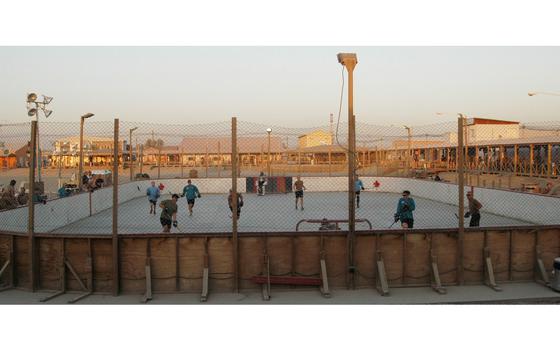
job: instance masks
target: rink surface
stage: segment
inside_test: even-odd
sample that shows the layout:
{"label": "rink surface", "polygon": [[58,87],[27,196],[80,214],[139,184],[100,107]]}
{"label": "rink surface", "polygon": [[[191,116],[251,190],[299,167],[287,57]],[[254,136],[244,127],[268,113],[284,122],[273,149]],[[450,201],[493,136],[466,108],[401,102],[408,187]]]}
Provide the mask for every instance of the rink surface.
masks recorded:
{"label": "rink surface", "polygon": [[[295,231],[298,221],[306,219],[347,219],[348,215],[347,203],[348,197],[346,192],[306,192],[304,196],[304,210],[296,210],[294,193],[259,196],[255,194],[243,194],[244,202],[238,224],[238,232],[258,232]],[[226,195],[214,194],[204,194],[196,202],[193,215],[189,216],[185,197],[178,200],[179,211],[177,217],[179,229],[172,228],[171,232],[191,233],[232,232],[232,221]],[[158,206],[157,215],[149,215],[148,199],[142,197],[119,205],[118,230],[119,234],[128,234],[157,233],[162,231],[159,219],[161,210]],[[374,229],[386,229],[391,225],[400,194],[380,192],[361,192],[360,208],[356,208],[356,219],[369,219]],[[451,228],[458,227],[457,206],[418,197],[413,197],[416,203],[414,228]],[[51,233],[84,234],[111,234],[112,210],[109,209],[56,230]],[[527,225],[531,223],[517,219],[490,214],[482,211],[481,227]],[[300,231],[319,229],[317,224],[301,223]],[[369,226],[364,223],[357,223],[356,230],[366,230]],[[399,222],[391,229],[400,229]],[[170,195],[164,195],[162,199],[170,199]],[[346,229],[347,225],[341,224],[341,229]],[[468,226],[469,219],[465,219],[465,225]]]}

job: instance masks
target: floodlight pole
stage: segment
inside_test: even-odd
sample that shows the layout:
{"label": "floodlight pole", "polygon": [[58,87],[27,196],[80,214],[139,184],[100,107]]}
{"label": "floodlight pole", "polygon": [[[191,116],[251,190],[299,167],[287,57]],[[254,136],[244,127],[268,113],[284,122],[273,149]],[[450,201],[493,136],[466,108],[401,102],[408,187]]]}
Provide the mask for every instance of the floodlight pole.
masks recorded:
{"label": "floodlight pole", "polygon": [[86,119],[91,117],[95,115],[91,113],[83,114],[80,118],[80,129],[79,150],[79,164],[78,179],[77,177],[78,183],[78,188],[81,192],[83,183],[82,184],[83,168],[83,138],[85,119]]}
{"label": "floodlight pole", "polygon": [[412,161],[412,131],[411,127],[407,126],[403,126],[407,131],[407,158],[406,156],[407,164],[407,177],[410,177],[411,171]]}
{"label": "floodlight pole", "polygon": [[355,116],[353,110],[353,73],[354,69],[357,64],[357,57],[355,53],[337,53],[338,62],[345,66],[348,72],[348,202],[349,230],[347,240],[347,287],[351,288],[355,288],[354,267],[354,246],[355,224],[355,192],[354,188],[355,182],[355,150],[356,146],[355,127]]}

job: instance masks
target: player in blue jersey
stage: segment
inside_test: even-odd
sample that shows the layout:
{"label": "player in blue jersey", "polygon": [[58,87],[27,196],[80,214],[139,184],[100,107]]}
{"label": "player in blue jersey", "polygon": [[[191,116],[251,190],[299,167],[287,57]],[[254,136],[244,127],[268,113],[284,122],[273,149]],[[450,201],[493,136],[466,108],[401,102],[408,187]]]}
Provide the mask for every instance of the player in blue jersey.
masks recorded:
{"label": "player in blue jersey", "polygon": [[157,202],[160,196],[160,190],[159,188],[155,186],[155,182],[153,181],[152,180],[151,185],[147,190],[146,193],[147,194],[150,205],[150,214],[156,214],[156,208]]}
{"label": "player in blue jersey", "polygon": [[182,196],[185,196],[187,200],[189,213],[189,216],[192,216],[194,204],[195,204],[195,199],[201,197],[201,195],[197,187],[193,184],[192,183],[190,179],[186,182],[189,183],[183,188],[183,192]]}

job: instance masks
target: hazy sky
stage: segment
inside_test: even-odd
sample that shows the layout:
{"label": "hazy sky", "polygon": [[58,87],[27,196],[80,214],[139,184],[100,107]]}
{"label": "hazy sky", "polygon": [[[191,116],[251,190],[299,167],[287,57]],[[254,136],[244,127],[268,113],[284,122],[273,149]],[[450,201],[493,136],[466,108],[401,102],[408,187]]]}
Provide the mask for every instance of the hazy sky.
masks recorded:
{"label": "hazy sky", "polygon": [[[560,116],[560,97],[545,96],[527,97],[527,91],[560,92],[560,47],[0,47],[0,120],[26,121],[25,96],[28,90],[54,97],[51,107],[54,111],[49,120],[58,121],[79,120],[79,115],[93,111],[97,120],[109,120],[117,116],[122,120],[183,123],[187,124],[226,121],[235,115],[241,120],[289,127],[326,125],[331,112],[337,115],[341,88],[341,67],[336,58],[337,52],[357,52],[358,64],[355,71],[355,113],[359,122],[375,124],[427,124],[452,120],[452,116],[436,117],[435,112],[463,112],[472,115],[524,121],[540,121],[557,120]],[[342,114],[346,118],[346,94]]]}

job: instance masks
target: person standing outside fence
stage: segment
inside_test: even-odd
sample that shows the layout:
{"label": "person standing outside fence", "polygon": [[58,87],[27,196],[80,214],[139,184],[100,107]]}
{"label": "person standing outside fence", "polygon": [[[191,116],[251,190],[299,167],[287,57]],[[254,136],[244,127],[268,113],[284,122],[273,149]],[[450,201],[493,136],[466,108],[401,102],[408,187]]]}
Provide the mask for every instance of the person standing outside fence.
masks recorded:
{"label": "person standing outside fence", "polygon": [[265,186],[267,181],[267,177],[265,176],[264,172],[260,172],[260,174],[258,178],[258,196],[264,196],[264,186]]}
{"label": "person standing outside fence", "polygon": [[478,227],[480,224],[480,220],[481,216],[479,211],[482,207],[482,205],[478,200],[474,199],[472,191],[468,191],[466,195],[468,200],[468,212],[464,214],[465,219],[470,217],[469,227]]}
{"label": "person standing outside fence", "polygon": [[[243,205],[244,204],[242,195],[239,193],[237,193],[237,217],[239,220],[240,216],[241,208]],[[231,188],[229,191],[228,200],[228,202],[229,208],[233,216],[233,192]]]}
{"label": "person standing outside fence", "polygon": [[152,180],[151,185],[148,189],[147,188],[146,194],[148,197],[149,202],[150,206],[150,214],[156,215],[156,208],[157,202],[161,194],[160,195],[160,190],[159,188],[155,186],[155,182],[153,181]]}
{"label": "person standing outside fence", "polygon": [[360,200],[360,191],[365,189],[363,185],[363,183],[356,174],[355,186],[355,190],[356,198],[357,208],[359,208]]}
{"label": "person standing outside fence", "polygon": [[401,222],[401,228],[408,228],[412,229],[414,224],[414,218],[412,213],[415,209],[415,201],[410,196],[410,191],[406,190],[402,193],[403,197],[399,199],[397,207],[397,211],[394,218],[398,218]]}
{"label": "person standing outside fence", "polygon": [[195,203],[195,199],[201,197],[201,195],[197,187],[193,184],[192,183],[190,179],[186,182],[189,183],[183,188],[183,192],[182,196],[185,196],[188,204],[189,216],[192,216],[193,212],[193,208]]}
{"label": "person standing outside fence", "polygon": [[303,203],[303,198],[304,190],[306,190],[306,188],[303,183],[300,176],[297,176],[297,179],[293,185],[295,194],[295,205],[296,211],[298,208],[298,198],[300,201],[301,210],[304,210]]}

